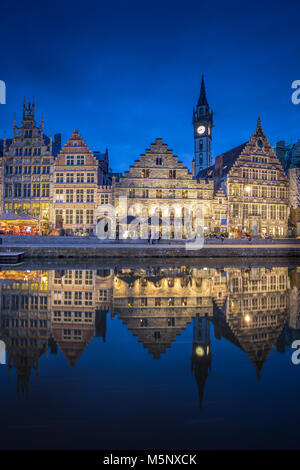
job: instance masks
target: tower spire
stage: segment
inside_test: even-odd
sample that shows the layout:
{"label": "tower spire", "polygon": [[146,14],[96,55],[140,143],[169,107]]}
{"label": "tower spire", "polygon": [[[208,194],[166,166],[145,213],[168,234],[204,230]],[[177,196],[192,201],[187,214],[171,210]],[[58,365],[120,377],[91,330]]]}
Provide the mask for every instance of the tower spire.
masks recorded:
{"label": "tower spire", "polygon": [[199,99],[198,102],[197,106],[208,106],[208,104],[206,94],[204,78],[204,75],[202,74],[201,86]]}

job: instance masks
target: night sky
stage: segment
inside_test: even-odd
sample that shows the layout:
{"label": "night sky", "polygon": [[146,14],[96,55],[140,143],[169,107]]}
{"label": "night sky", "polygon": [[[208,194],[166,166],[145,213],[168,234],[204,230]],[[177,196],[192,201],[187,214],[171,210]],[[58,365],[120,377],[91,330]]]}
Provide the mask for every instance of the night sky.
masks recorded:
{"label": "night sky", "polygon": [[7,105],[0,105],[0,137],[12,135],[13,115],[16,111],[18,125],[21,118],[23,95],[28,100],[35,96],[38,121],[44,113],[46,134],[62,132],[64,144],[74,128],[78,128],[92,150],[109,149],[111,167],[116,171],[124,171],[158,137],[162,137],[190,169],[193,155],[192,107],[196,104],[199,95],[202,73],[205,77],[208,101],[215,113],[212,150],[215,156],[249,139],[255,128],[257,117],[261,117],[263,127],[272,144],[281,139],[291,142],[299,138],[300,106],[291,103],[291,82],[300,78],[300,32],[299,28],[300,6],[299,1],[220,2],[184,1],[96,1],[72,2],[62,0],[47,2],[1,2],[1,45],[0,78],[7,83]]}

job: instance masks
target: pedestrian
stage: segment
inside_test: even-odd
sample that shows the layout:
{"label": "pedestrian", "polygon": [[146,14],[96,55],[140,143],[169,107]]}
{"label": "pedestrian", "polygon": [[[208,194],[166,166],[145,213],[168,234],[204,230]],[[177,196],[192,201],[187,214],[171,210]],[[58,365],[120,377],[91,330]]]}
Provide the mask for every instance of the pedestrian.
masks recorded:
{"label": "pedestrian", "polygon": [[224,241],[224,235],[222,232],[220,236],[221,239],[222,245]]}

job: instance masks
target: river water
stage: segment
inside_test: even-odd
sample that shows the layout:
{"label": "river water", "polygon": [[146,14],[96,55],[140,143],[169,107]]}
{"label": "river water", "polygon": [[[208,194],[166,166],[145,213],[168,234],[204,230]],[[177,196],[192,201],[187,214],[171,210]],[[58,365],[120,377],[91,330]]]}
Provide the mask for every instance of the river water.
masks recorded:
{"label": "river water", "polygon": [[266,259],[249,265],[207,262],[207,266],[195,261],[191,264],[173,261],[172,263],[143,261],[87,265],[79,261],[72,265],[36,266],[24,263],[14,268],[2,266],[0,273],[0,336],[2,348],[0,371],[1,408],[0,449],[222,449],[299,448],[298,431],[300,420],[300,373],[294,341],[300,338],[299,295],[300,278],[297,263],[272,263]]}

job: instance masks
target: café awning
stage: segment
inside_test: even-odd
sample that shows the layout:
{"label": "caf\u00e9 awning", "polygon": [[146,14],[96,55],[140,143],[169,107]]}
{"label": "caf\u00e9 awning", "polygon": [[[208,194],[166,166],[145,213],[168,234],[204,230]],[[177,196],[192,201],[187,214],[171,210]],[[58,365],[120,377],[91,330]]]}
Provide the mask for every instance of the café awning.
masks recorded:
{"label": "caf\u00e9 awning", "polygon": [[5,223],[11,224],[11,223],[15,224],[20,225],[36,224],[40,223],[38,219],[30,215],[23,213],[19,214],[13,213],[1,213],[0,216],[0,222]]}

